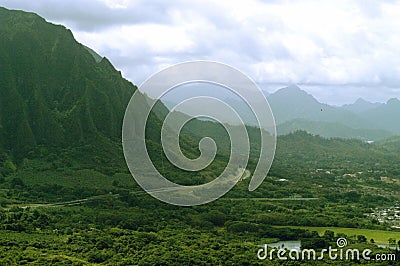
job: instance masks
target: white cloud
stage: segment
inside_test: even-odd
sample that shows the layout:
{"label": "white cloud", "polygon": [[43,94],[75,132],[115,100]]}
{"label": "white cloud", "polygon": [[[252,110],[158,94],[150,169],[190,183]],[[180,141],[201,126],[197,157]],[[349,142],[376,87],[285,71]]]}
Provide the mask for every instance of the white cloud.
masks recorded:
{"label": "white cloud", "polygon": [[400,38],[398,32],[400,25],[400,1],[357,0],[319,1],[315,0],[295,1],[197,1],[127,0],[115,1],[73,0],[66,2],[51,0],[0,0],[0,5],[37,12],[48,20],[63,24],[72,29],[76,38],[81,42],[91,47],[101,54],[107,56],[124,74],[127,78],[138,84],[155,71],[164,66],[184,61],[198,59],[210,59],[230,64],[240,69],[261,84],[276,83],[296,83],[305,84],[308,91],[318,84],[321,89],[312,91],[318,98],[329,100],[333,95],[336,87],[338,98],[331,102],[345,102],[358,98],[362,91],[368,92],[368,98],[380,100],[391,97],[397,93],[400,86]]}

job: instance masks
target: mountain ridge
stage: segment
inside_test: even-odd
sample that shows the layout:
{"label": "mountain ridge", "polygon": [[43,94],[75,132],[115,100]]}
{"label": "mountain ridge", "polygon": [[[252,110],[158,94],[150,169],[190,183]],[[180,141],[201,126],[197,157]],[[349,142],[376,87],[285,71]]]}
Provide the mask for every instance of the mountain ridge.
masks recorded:
{"label": "mountain ridge", "polygon": [[67,146],[88,141],[95,135],[99,134],[112,139],[119,139],[122,120],[126,105],[136,88],[133,84],[122,77],[120,72],[114,68],[107,58],[97,61],[87,48],[75,40],[71,31],[62,26],[49,23],[36,14],[0,8],[0,77],[0,134],[1,147],[18,154],[25,154],[33,147],[37,145],[56,146]]}
{"label": "mountain ridge", "polygon": [[346,104],[341,106],[341,108],[357,113],[361,113],[374,108],[378,107],[384,103],[374,103],[367,101],[360,97],[354,103],[350,104]]}
{"label": "mountain ridge", "polygon": [[[339,107],[321,103],[313,96],[295,85],[280,89],[267,97],[275,117],[279,134],[285,134],[293,132],[297,130],[305,130],[310,133],[315,134],[319,134],[325,137],[338,137],[367,139],[378,140],[396,135],[400,135],[400,126],[397,126],[396,117],[400,117],[400,101],[396,98],[388,100],[388,103],[371,103],[359,98],[354,104],[346,105]],[[337,129],[341,128],[341,132]]]}

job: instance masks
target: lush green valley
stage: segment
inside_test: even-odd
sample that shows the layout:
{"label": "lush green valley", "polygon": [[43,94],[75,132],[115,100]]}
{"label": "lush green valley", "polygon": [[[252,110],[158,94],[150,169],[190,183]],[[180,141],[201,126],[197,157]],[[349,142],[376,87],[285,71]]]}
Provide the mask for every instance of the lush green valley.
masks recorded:
{"label": "lush green valley", "polygon": [[[106,58],[94,58],[94,52],[75,41],[71,32],[63,27],[51,24],[34,14],[0,8],[0,265],[45,264],[64,265],[211,265],[330,265],[341,262],[329,261],[301,261],[261,260],[256,257],[260,245],[281,240],[300,240],[302,248],[314,248],[318,250],[335,245],[337,237],[346,237],[349,244],[346,248],[370,248],[374,253],[393,253],[400,259],[398,248],[400,219],[397,214],[400,207],[400,139],[396,137],[373,143],[368,143],[354,139],[324,138],[301,131],[278,137],[276,156],[271,171],[261,186],[253,192],[248,191],[249,178],[242,180],[225,196],[209,204],[191,207],[179,207],[160,202],[143,191],[134,180],[126,167],[121,144],[121,127],[125,107],[136,87],[122,77]],[[198,141],[201,137],[210,136],[217,140],[219,152],[211,165],[198,173],[179,170],[168,162],[159,143],[161,120],[167,109],[160,103],[157,111],[152,114],[147,125],[146,140],[150,155],[157,169],[172,180],[185,185],[200,184],[214,179],[226,165],[230,146],[225,132],[216,123],[194,120],[183,132],[180,142],[184,153],[192,159],[199,155]],[[259,149],[259,136],[256,128],[248,127],[252,148],[248,170],[253,170]],[[367,261],[345,261],[346,265],[358,265]],[[379,248],[375,243],[386,244],[397,249]],[[374,234],[383,234],[381,239],[369,239]],[[380,265],[397,265],[394,260]]]}
{"label": "lush green valley", "polygon": [[[54,163],[54,154],[44,155],[14,163],[2,168],[1,195],[1,227],[2,259],[4,263],[31,262],[40,263],[80,264],[104,262],[108,264],[225,264],[230,265],[265,264],[256,257],[257,245],[277,240],[300,240],[309,246],[322,247],[335,241],[322,234],[305,231],[305,227],[325,227],[351,228],[384,230],[386,235],[398,235],[392,227],[396,221],[379,222],[377,217],[365,215],[377,210],[398,206],[399,190],[398,169],[393,167],[399,159],[398,154],[379,144],[367,144],[356,140],[324,139],[299,132],[279,138],[277,156],[270,174],[259,189],[251,193],[247,191],[248,180],[242,181],[224,197],[208,205],[184,208],[161,203],[147,194],[138,187],[124,166],[119,169],[110,162],[104,162],[105,168],[76,161]],[[353,241],[353,246],[367,246],[377,252],[382,252],[367,239],[366,243],[348,234],[348,241]],[[73,158],[74,150],[65,151],[68,159]],[[115,161],[122,160],[122,156],[116,154]],[[389,178],[382,179],[383,174]],[[62,158],[66,155],[57,155]]]}

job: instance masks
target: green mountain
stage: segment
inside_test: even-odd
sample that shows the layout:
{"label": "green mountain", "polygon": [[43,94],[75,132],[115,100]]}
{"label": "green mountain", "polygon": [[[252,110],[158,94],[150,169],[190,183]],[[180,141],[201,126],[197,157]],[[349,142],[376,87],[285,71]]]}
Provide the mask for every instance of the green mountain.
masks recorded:
{"label": "green mountain", "polygon": [[295,119],[278,125],[277,129],[278,135],[285,135],[296,131],[302,129],[314,135],[318,135],[330,138],[354,138],[368,141],[370,140],[372,141],[385,139],[394,136],[395,134],[391,132],[385,130],[373,129],[357,129],[335,122],[311,121],[303,119]]}
{"label": "green mountain", "polygon": [[400,113],[400,100],[393,98],[388,101],[388,102],[370,110],[368,110],[359,115],[366,119],[368,119],[377,124],[381,128],[394,132],[398,135],[400,135],[400,125],[399,121]]}
{"label": "green mountain", "polygon": [[[126,170],[121,148],[121,126],[125,108],[136,87],[122,77],[106,58],[102,58],[91,49],[77,42],[70,31],[61,25],[55,25],[47,22],[36,14],[0,8],[0,59],[0,94],[0,154],[4,162],[11,156],[16,161],[26,158],[42,157],[53,164],[53,170],[65,166],[94,169],[104,173],[113,173]],[[363,119],[350,112],[319,103],[316,99],[294,85],[267,96],[278,122],[278,131],[283,134],[291,133],[299,129],[305,129],[311,133],[329,137],[376,139],[392,136],[388,132],[381,130],[371,130],[367,131],[336,122],[344,117],[347,122],[364,123]],[[211,172],[224,166],[230,147],[227,135],[223,128],[214,122],[194,120],[183,130],[183,135],[180,140],[185,154],[194,159],[200,154],[197,148],[198,141],[205,136],[213,137],[219,146],[218,160],[209,167],[201,180],[207,180],[213,176]],[[158,168],[185,184],[191,184],[194,174],[180,171],[168,163],[159,144],[161,121],[168,111],[162,103],[156,105],[157,116],[151,116],[146,133],[151,157]],[[249,127],[252,151],[250,158],[255,160],[259,153],[259,131],[255,128]],[[254,161],[250,161],[250,170],[254,165]]]}
{"label": "green mountain", "polygon": [[356,138],[364,140],[379,140],[400,134],[399,122],[396,121],[400,114],[400,101],[393,99],[386,104],[370,103],[364,100],[360,99],[353,104],[340,107],[332,106],[318,102],[313,96],[302,90],[297,86],[293,85],[286,88],[281,89],[267,97],[275,118],[279,134],[287,134],[299,130],[304,130],[312,134],[316,134],[325,137]]}
{"label": "green mountain", "polygon": [[[0,8],[0,240],[0,265],[242,265],[281,265],[280,260],[262,261],[257,258],[257,251],[264,242],[300,240],[302,248],[326,248],[336,245],[336,237],[347,237],[338,230],[349,229],[352,248],[369,248],[376,254],[390,251],[365,242],[373,237],[378,244],[386,244],[389,238],[399,238],[399,233],[390,228],[391,224],[382,223],[364,214],[392,210],[399,202],[400,159],[398,155],[399,139],[395,138],[372,144],[358,140],[327,139],[300,131],[279,137],[274,164],[269,175],[257,190],[249,193],[248,188],[249,178],[243,178],[228,194],[214,202],[203,206],[183,207],[172,206],[156,200],[142,190],[127,171],[121,148],[121,125],[126,105],[136,87],[122,78],[109,61],[75,41],[70,31],[63,27],[47,23],[35,14],[8,10]],[[179,170],[168,164],[159,144],[161,121],[168,111],[163,104],[158,103],[148,122],[146,134],[149,153],[157,167],[163,174],[184,184],[199,184],[215,177],[226,161],[225,154],[217,154],[215,162],[199,175]],[[229,137],[222,126],[209,121],[191,120],[183,130],[180,140],[185,154],[192,159],[198,154],[198,140],[206,135],[214,138],[223,152],[229,152]],[[248,127],[251,145],[255,146],[260,141],[258,128]],[[315,227],[330,229],[319,235]],[[345,265],[360,265],[361,261],[348,261]],[[144,108],[150,99],[145,99],[137,109]],[[324,259],[326,265],[334,262]]]}
{"label": "green mountain", "polygon": [[361,113],[378,107],[382,105],[381,103],[372,103],[367,101],[362,98],[358,98],[353,104],[347,104],[342,106],[341,108],[355,113]]}
{"label": "green mountain", "polygon": [[122,78],[120,72],[116,71],[107,58],[100,58],[92,51],[75,40],[71,31],[60,25],[55,25],[47,22],[36,14],[19,11],[11,11],[0,7],[0,146],[9,151],[17,157],[23,156],[35,146],[58,147],[68,147],[92,141],[99,138],[114,140],[120,139],[122,119],[126,105],[136,88],[133,84]]}
{"label": "green mountain", "polygon": [[275,117],[277,125],[291,120],[300,118],[313,121],[334,122],[340,123],[355,128],[367,128],[371,126],[366,120],[349,111],[318,102],[313,96],[302,90],[297,85],[293,85],[286,88],[281,89],[274,93],[268,96],[268,100]]}
{"label": "green mountain", "polygon": [[[10,163],[16,163],[18,168],[24,168],[36,171],[36,175],[45,176],[43,168],[51,174],[55,169],[60,171],[88,169],[95,170],[103,174],[111,175],[127,171],[121,144],[122,123],[126,107],[132,95],[138,88],[123,78],[106,58],[102,58],[91,49],[77,42],[70,31],[63,26],[49,23],[36,14],[0,8],[0,171],[0,176],[9,174]],[[167,161],[160,144],[161,120],[169,111],[162,103],[158,102],[147,121],[146,138],[149,154],[154,164],[167,178],[186,185],[214,178],[213,172],[225,165],[225,156],[213,163],[198,178],[197,173],[182,171]],[[192,134],[196,127],[188,128],[180,138],[183,152],[189,157],[195,158],[199,155],[197,135]],[[213,122],[208,130],[202,130],[209,135],[215,136],[217,126]],[[221,149],[217,156],[222,156],[221,152],[228,153],[227,149]],[[146,98],[142,104],[148,104],[153,100]]]}

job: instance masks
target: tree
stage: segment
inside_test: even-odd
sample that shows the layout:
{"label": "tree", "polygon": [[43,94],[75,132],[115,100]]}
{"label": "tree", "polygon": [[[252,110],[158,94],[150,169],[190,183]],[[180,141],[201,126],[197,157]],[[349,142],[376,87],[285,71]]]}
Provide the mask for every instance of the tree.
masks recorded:
{"label": "tree", "polygon": [[363,235],[357,235],[357,241],[360,243],[366,243],[367,242],[367,238]]}
{"label": "tree", "polygon": [[334,232],[329,230],[326,230],[324,234],[324,238],[329,241],[333,241],[334,239]]}
{"label": "tree", "polygon": [[22,179],[18,177],[13,177],[15,178],[12,178],[10,185],[12,189],[21,189],[25,187],[25,185]]}
{"label": "tree", "polygon": [[112,185],[114,187],[118,187],[119,186],[119,182],[117,180],[113,180]]}
{"label": "tree", "polygon": [[224,225],[224,224],[226,220],[226,216],[225,214],[221,212],[216,210],[212,210],[206,215],[206,219],[211,222],[216,226],[220,226]]}
{"label": "tree", "polygon": [[388,239],[389,247],[389,248],[392,247],[396,247],[396,240],[392,238],[390,238]]}
{"label": "tree", "polygon": [[17,170],[17,168],[13,162],[9,159],[7,160],[3,163],[3,167],[2,174],[6,176],[13,173]]}

